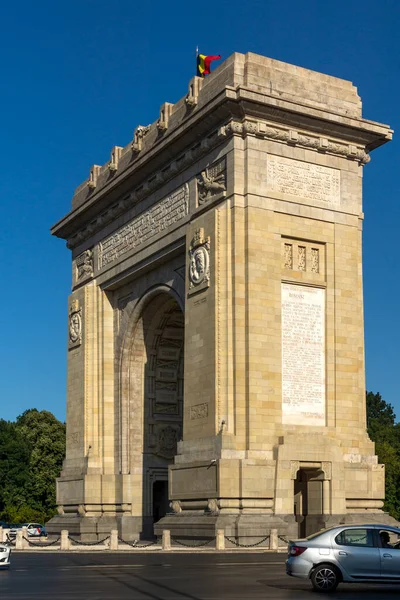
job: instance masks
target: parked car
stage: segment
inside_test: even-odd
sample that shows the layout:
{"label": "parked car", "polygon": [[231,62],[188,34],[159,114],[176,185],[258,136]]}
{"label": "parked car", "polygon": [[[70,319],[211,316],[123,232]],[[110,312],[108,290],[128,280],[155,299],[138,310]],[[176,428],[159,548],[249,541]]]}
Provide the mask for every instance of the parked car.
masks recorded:
{"label": "parked car", "polygon": [[26,523],[22,524],[16,524],[10,525],[9,531],[7,532],[10,539],[14,539],[16,537],[18,529],[25,527],[27,528],[27,533],[29,537],[35,537],[46,536],[47,534],[45,526],[37,523]]}
{"label": "parked car", "polygon": [[288,575],[301,578],[310,579],[314,589],[320,592],[333,592],[341,582],[350,583],[400,583],[400,529],[379,524],[339,526],[324,530],[299,540],[289,542],[288,549],[288,558],[286,562],[286,571]]}
{"label": "parked car", "polygon": [[8,569],[10,565],[11,549],[12,548],[8,547],[2,543],[0,543],[0,569]]}

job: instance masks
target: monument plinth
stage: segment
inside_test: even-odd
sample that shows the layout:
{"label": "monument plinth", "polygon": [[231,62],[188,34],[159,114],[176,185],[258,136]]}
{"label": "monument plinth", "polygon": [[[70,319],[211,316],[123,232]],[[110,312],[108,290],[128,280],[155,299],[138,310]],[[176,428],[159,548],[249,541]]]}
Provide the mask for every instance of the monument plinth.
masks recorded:
{"label": "monument plinth", "polygon": [[133,141],[126,148],[114,147],[108,164],[91,168],[89,179],[75,191],[71,212],[54,226],[51,233],[67,240],[73,263],[72,293],[69,302],[67,455],[57,489],[60,516],[49,524],[53,529],[66,528],[94,539],[116,526],[126,539],[171,529],[172,534],[192,536],[212,535],[218,527],[241,538],[269,533],[271,527],[290,535],[305,534],[330,523],[383,519],[384,475],[366,431],[362,275],[362,172],[372,150],[392,139],[389,127],[363,118],[357,89],[349,82],[253,54],[234,54],[205,79],[192,78],[187,95],[174,105],[163,103],[158,121],[135,130]]}

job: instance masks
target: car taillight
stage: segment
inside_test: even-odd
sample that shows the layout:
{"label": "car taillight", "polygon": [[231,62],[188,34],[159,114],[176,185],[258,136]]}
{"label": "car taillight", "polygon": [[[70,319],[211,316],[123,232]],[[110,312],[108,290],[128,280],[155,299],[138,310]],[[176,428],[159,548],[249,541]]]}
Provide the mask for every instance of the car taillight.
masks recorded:
{"label": "car taillight", "polygon": [[291,546],[290,551],[290,555],[293,556],[299,556],[308,549],[305,547],[298,546],[294,545],[295,546]]}

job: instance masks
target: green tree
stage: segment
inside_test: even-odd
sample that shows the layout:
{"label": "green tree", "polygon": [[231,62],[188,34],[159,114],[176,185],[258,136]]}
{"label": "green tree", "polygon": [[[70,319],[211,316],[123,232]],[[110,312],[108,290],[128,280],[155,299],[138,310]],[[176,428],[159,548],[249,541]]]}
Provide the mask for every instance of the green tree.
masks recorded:
{"label": "green tree", "polygon": [[28,465],[30,456],[30,447],[23,435],[16,428],[15,423],[0,419],[0,511],[4,511],[5,507],[11,505],[20,505],[26,503],[27,499],[27,486],[29,479],[29,469]]}
{"label": "green tree", "polygon": [[383,400],[379,393],[368,392],[366,396],[367,410],[367,427],[369,436],[375,443],[375,449],[379,462],[385,464],[385,500],[384,509],[392,515],[396,519],[400,520],[400,423],[395,424],[396,418],[392,405]]}
{"label": "green tree", "polygon": [[53,414],[47,411],[39,411],[31,408],[18,417],[16,423],[16,430],[26,441],[30,450],[28,468],[29,478],[26,484],[26,490],[28,494],[30,508],[42,512],[51,513],[56,507],[55,483],[56,478],[60,475],[63,459],[65,455],[65,425],[56,419]]}

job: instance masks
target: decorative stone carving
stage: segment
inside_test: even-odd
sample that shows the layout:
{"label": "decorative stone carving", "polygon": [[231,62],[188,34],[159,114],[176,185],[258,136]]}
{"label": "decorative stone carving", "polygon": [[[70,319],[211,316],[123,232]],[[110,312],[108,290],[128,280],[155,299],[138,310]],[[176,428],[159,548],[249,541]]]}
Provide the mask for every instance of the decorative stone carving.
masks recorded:
{"label": "decorative stone carving", "polygon": [[69,347],[72,348],[80,345],[82,341],[82,310],[79,306],[78,301],[73,301],[70,306],[69,321]]}
{"label": "decorative stone carving", "polygon": [[114,146],[112,149],[110,161],[108,167],[111,172],[116,172],[118,168],[118,165],[120,157],[122,153],[123,148],[119,146]]}
{"label": "decorative stone carving", "polygon": [[315,248],[311,248],[311,272],[315,273],[319,273],[319,249]]}
{"label": "decorative stone carving", "polygon": [[304,246],[298,246],[298,270],[301,271],[306,271],[306,247]]}
{"label": "decorative stone carving", "polygon": [[232,135],[242,134],[257,135],[266,138],[304,147],[323,152],[340,155],[352,160],[356,160],[362,164],[366,164],[370,161],[370,157],[364,148],[331,140],[315,135],[307,135],[288,128],[289,129],[274,126],[262,121],[256,122],[246,119],[244,122],[232,121],[219,129],[219,136],[226,137]]}
{"label": "decorative stone carving", "polygon": [[219,510],[217,499],[209,499],[207,505],[207,512],[208,512],[213,515],[218,515],[220,511]]}
{"label": "decorative stone carving", "polygon": [[99,269],[107,266],[117,260],[123,255],[133,249],[143,244],[161,231],[167,230],[170,226],[186,217],[188,210],[189,189],[187,183],[169,196],[156,204],[133,219],[99,244]]}
{"label": "decorative stone carving", "polygon": [[332,478],[332,463],[323,461],[321,464],[323,472],[324,472],[325,476],[325,480],[331,480]]}
{"label": "decorative stone carving", "polygon": [[151,125],[145,126],[139,125],[135,130],[134,134],[134,138],[131,147],[133,152],[135,153],[139,153],[142,149],[142,145],[143,139],[150,129]]}
{"label": "decorative stone carving", "polygon": [[67,438],[72,445],[74,445],[78,444],[79,440],[79,432],[73,432],[69,434]]}
{"label": "decorative stone carving", "polygon": [[292,270],[293,268],[293,246],[294,245],[285,243],[284,246],[284,268]]}
{"label": "decorative stone carving", "polygon": [[191,244],[189,252],[189,289],[193,290],[194,289],[199,290],[208,287],[210,278],[210,257],[209,253],[210,249],[210,238],[204,239],[204,229],[200,227],[196,232]]}
{"label": "decorative stone carving", "polygon": [[99,165],[93,165],[90,170],[90,173],[89,178],[87,182],[88,187],[92,190],[96,188],[97,182],[97,178],[101,168]]}
{"label": "decorative stone carving", "polygon": [[202,403],[190,407],[190,418],[191,420],[195,420],[205,418],[208,416],[208,403]]}
{"label": "decorative stone carving", "polygon": [[226,162],[224,157],[224,159],[202,171],[197,179],[198,183],[198,204],[201,205],[217,197],[221,197],[225,196],[226,190]]}
{"label": "decorative stone carving", "polygon": [[157,448],[156,453],[160,456],[167,459],[172,459],[176,454],[177,450],[178,434],[177,429],[169,425],[168,426],[161,428],[158,433],[157,444]]}
{"label": "decorative stone carving", "polygon": [[178,514],[182,512],[182,509],[180,501],[176,500],[174,500],[170,503],[170,507],[175,514]]}
{"label": "decorative stone carving", "polygon": [[77,281],[80,282],[81,280],[93,277],[93,251],[89,249],[80,254],[76,259],[77,277]]}

